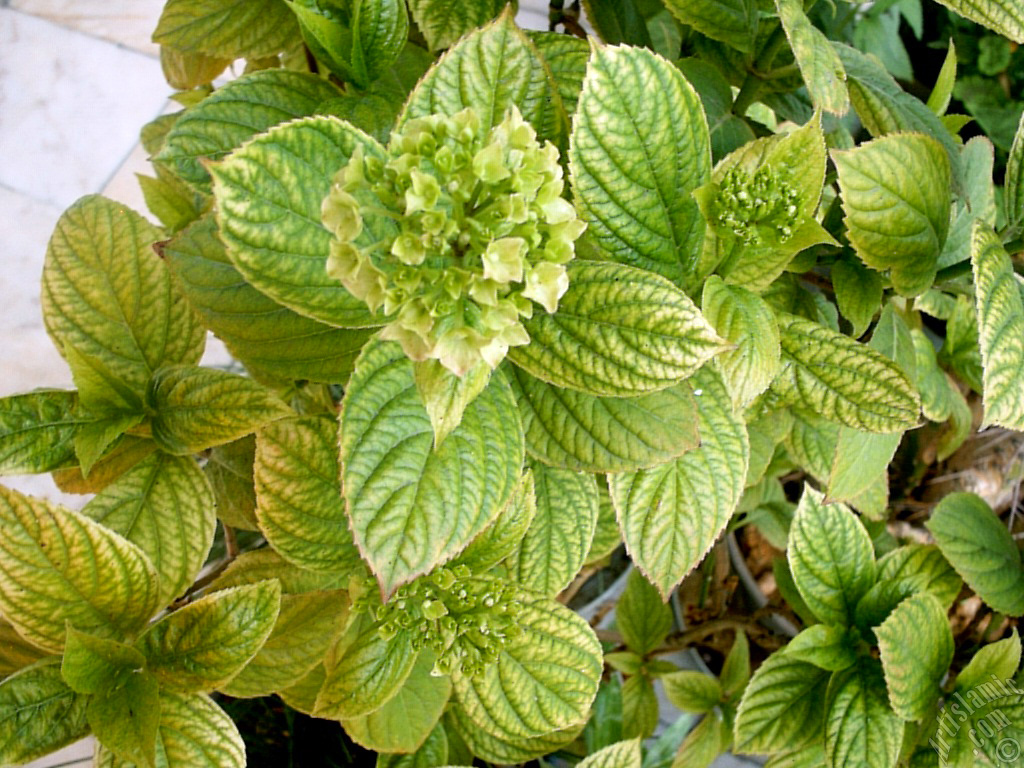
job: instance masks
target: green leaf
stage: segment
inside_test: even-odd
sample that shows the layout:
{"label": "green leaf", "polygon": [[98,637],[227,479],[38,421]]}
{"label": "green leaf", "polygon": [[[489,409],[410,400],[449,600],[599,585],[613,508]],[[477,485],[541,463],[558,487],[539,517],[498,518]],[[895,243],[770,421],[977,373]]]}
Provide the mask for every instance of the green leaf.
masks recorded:
{"label": "green leaf", "polygon": [[194,460],[157,453],[145,459],[108,486],[84,507],[82,513],[133,542],[151,560],[159,577],[159,604],[164,605],[183,594],[192,583],[206,559],[213,541],[216,524],[214,497],[208,482]]}
{"label": "green leaf", "polygon": [[[518,480],[525,451],[514,397],[505,379],[496,371],[487,387],[466,410],[461,423],[437,450],[433,449],[433,428],[416,392],[412,365],[396,343],[371,342],[360,357],[343,401],[340,433],[342,480],[348,514],[357,546],[377,577],[384,595],[456,555],[495,518],[512,494]],[[383,413],[391,427],[385,432],[377,426]]]}
{"label": "green leaf", "polygon": [[798,590],[817,618],[823,622],[839,626],[852,624],[856,604],[875,581],[875,564],[872,544],[867,532],[851,510],[840,504],[825,504],[823,495],[806,485],[791,526],[788,547],[789,561]]}
{"label": "green leaf", "polygon": [[61,666],[61,674],[67,684],[77,693],[86,694],[104,693],[119,686],[123,679],[144,671],[146,659],[138,650],[122,643],[77,631],[69,624]]}
{"label": "green leaf", "polygon": [[343,630],[348,614],[348,594],[341,590],[329,591],[316,591],[282,596],[280,610],[272,631],[251,661],[220,690],[227,695],[242,698],[265,696],[288,687],[308,673],[322,661],[331,644]]}
{"label": "green leaf", "polygon": [[[540,140],[548,140],[561,147],[567,131],[566,117],[553,83],[536,49],[514,22],[513,14],[507,10],[495,21],[468,34],[439,59],[414,89],[398,122],[399,128],[408,120],[436,113],[454,114],[467,107],[474,107],[481,118],[479,131],[482,136],[503,119],[513,105],[519,109],[523,117],[536,128]],[[464,2],[460,7],[460,16],[467,17]]]}
{"label": "green leaf", "polygon": [[341,719],[358,717],[378,710],[399,691],[413,670],[417,655],[412,647],[409,631],[400,631],[388,640],[382,638],[377,626],[366,616],[349,627],[339,644],[330,650],[325,660],[326,677],[317,697],[313,713],[318,717]]}
{"label": "green leaf", "polygon": [[941,692],[939,687],[948,670],[953,657],[954,641],[944,605],[934,596],[925,591],[911,596],[901,602],[875,631],[891,706],[898,716],[907,721],[923,720]]}
{"label": "green leaf", "polygon": [[978,23],[1019,44],[1024,44],[1024,9],[1011,0],[940,0],[943,5],[964,17]]}
{"label": "green leaf", "polygon": [[[157,753],[164,759],[158,764],[167,768],[244,768],[246,764],[244,743],[233,721],[205,695],[181,695],[163,689],[159,696],[160,719],[157,737]],[[120,761],[102,746],[97,755],[96,768],[133,768],[131,764]]]}
{"label": "green leaf", "polygon": [[218,161],[251,138],[283,122],[313,114],[323,102],[339,96],[339,90],[328,81],[315,75],[280,69],[269,69],[243,75],[219,88],[194,107],[187,110],[175,121],[154,161],[166,165],[180,177],[202,191],[209,192],[210,175],[202,164],[208,160]]}
{"label": "green leaf", "polygon": [[359,352],[371,333],[367,330],[335,328],[299,314],[277,303],[247,283],[228,258],[225,247],[217,235],[217,225],[212,215],[207,215],[178,234],[162,248],[162,252],[184,296],[206,325],[225,345],[233,356],[257,377],[291,380],[296,379],[340,383],[347,380]]}
{"label": "green leaf", "polygon": [[622,741],[603,748],[587,757],[578,764],[579,768],[641,768],[641,747],[639,738],[626,741]]}
{"label": "green leaf", "polygon": [[882,279],[879,273],[852,259],[842,259],[833,265],[831,273],[832,282],[839,311],[853,326],[853,337],[858,338],[865,332],[882,300],[883,290]]}
{"label": "green leaf", "polygon": [[833,42],[847,73],[847,84],[852,104],[865,127],[876,137],[892,133],[913,132],[925,134],[939,141],[946,151],[950,164],[954,186],[962,186],[962,169],[960,165],[960,147],[942,121],[923,103],[916,97],[904,91],[876,59],[841,43]]}
{"label": "green leaf", "polygon": [[459,564],[466,564],[479,573],[488,570],[514,553],[525,536],[537,511],[534,475],[528,468],[523,474],[510,499],[492,523],[478,536],[469,545],[452,563]]}
{"label": "green leaf", "polygon": [[878,662],[869,658],[861,658],[856,665],[835,674],[829,685],[826,704],[825,747],[828,766],[838,768],[842,766],[863,766],[867,768],[890,768],[896,764],[903,735],[903,725],[889,707],[886,698],[882,671]]}
{"label": "green leaf", "polygon": [[946,325],[946,335],[938,359],[946,365],[974,390],[980,394],[983,390],[983,371],[979,340],[978,316],[973,301],[967,296],[958,296]]}
{"label": "green leaf", "polygon": [[727,284],[718,276],[710,276],[703,285],[702,311],[709,323],[722,338],[733,344],[734,348],[717,355],[715,364],[732,396],[736,408],[743,408],[768,387],[780,367],[780,341],[778,325],[771,309],[759,296],[741,287]]}
{"label": "green leaf", "polygon": [[734,642],[724,662],[720,676],[720,682],[726,696],[730,698],[744,689],[750,678],[751,671],[750,664],[750,651],[746,633],[740,628],[736,633]]}
{"label": "green leaf", "polygon": [[496,663],[489,666],[477,677],[461,676],[453,680],[455,695],[468,718],[479,728],[499,739],[542,736],[584,722],[596,695],[603,665],[600,645],[589,626],[583,619],[560,604],[541,597],[529,597],[523,600],[523,608],[517,619],[523,631],[504,646]]}
{"label": "green leaf", "polygon": [[621,0],[615,3],[594,2],[594,0],[584,0],[583,9],[586,18],[592,25],[602,41],[611,45],[625,44],[650,49],[654,48],[648,28],[635,0]]}
{"label": "green leaf", "polygon": [[671,703],[683,711],[698,714],[709,713],[723,701],[723,690],[717,679],[704,673],[693,670],[681,670],[662,677],[665,693]]}
{"label": "green leaf", "polygon": [[557,32],[527,31],[527,36],[536,46],[553,77],[556,89],[561,97],[564,106],[570,116],[575,113],[590,55],[590,48],[587,41]]}
{"label": "green leaf", "polygon": [[294,18],[286,6],[279,0],[169,0],[164,7],[153,37],[154,42],[171,47],[181,52],[196,52],[215,57],[232,60],[238,58],[256,59],[274,56],[291,45],[299,35]]}
{"label": "green leaf", "polygon": [[778,321],[780,326],[783,368],[771,385],[772,390],[787,403],[809,409],[833,421],[861,430],[884,433],[900,431],[917,425],[920,401],[907,376],[897,364],[880,353],[824,326],[792,315],[780,315]]}
{"label": "green leaf", "polygon": [[599,512],[598,491],[594,476],[534,464],[532,468],[536,497],[536,512],[516,551],[506,562],[510,575],[529,590],[552,598],[567,587],[582,567],[593,538]]}
{"label": "green leaf", "polygon": [[1001,680],[1006,680],[1015,676],[1020,665],[1021,653],[1021,643],[1017,630],[1013,627],[1011,636],[997,642],[987,644],[978,650],[956,678],[956,690],[965,692],[990,680],[992,676]]}
{"label": "green leaf", "polygon": [[505,0],[477,0],[468,3],[463,0],[409,0],[410,11],[416,24],[426,39],[430,49],[436,51],[448,47],[464,35],[496,17],[505,4]]}
{"label": "green leaf", "polygon": [[82,631],[93,631],[106,635],[130,635],[143,627],[160,606],[156,574],[150,561],[135,545],[79,513],[0,487],[0,527],[4,532],[0,545],[0,611],[25,639],[37,646],[56,653],[64,648],[67,621]]}
{"label": "green leaf", "polygon": [[281,588],[279,582],[273,580],[220,590],[207,595],[164,617],[148,628],[135,644],[147,658],[149,670],[165,689],[183,693],[208,692],[222,686],[232,678],[254,657],[274,628],[280,607]]}
{"label": "green leaf", "polygon": [[714,711],[707,714],[697,726],[693,728],[683,741],[671,764],[672,768],[708,768],[722,752],[728,750],[732,742],[731,730],[719,712]]}
{"label": "green leaf", "polygon": [[153,437],[165,451],[179,455],[197,453],[213,446],[230,442],[251,433],[268,422],[286,417],[292,413],[291,409],[270,390],[249,378],[219,370],[187,366],[167,366],[154,374],[151,384],[149,401],[155,413],[152,424]]}
{"label": "green leaf", "polygon": [[628,678],[623,687],[622,695],[623,717],[623,737],[629,738],[649,739],[657,728],[659,709],[659,701],[651,680],[647,675],[639,674]]}
{"label": "green leaf", "polygon": [[61,216],[48,247],[43,271],[42,304],[45,325],[59,351],[69,359],[83,405],[91,409],[139,411],[150,375],[164,364],[197,363],[203,351],[206,333],[188,307],[176,296],[168,270],[152,253],[151,247],[162,235],[148,221],[121,204],[97,195],[81,198]]}
{"label": "green leaf", "polygon": [[942,553],[972,590],[995,610],[1014,616],[1024,615],[1024,567],[1016,544],[1006,527],[982,498],[972,493],[953,493],[946,496],[935,508],[926,526],[932,534]]}
{"label": "green leaf", "polygon": [[586,564],[591,565],[600,563],[611,556],[614,551],[622,544],[622,539],[614,508],[607,487],[607,480],[599,480],[599,513],[594,536],[586,560]]}
{"label": "green leaf", "polygon": [[920,585],[921,589],[935,596],[945,609],[950,606],[959,594],[963,583],[960,577],[945,558],[937,546],[912,543],[901,546],[879,559],[877,565],[877,579],[879,583],[888,580],[909,579]]}
{"label": "green leaf", "polygon": [[662,600],[660,594],[644,577],[639,570],[634,569],[629,575],[625,589],[616,606],[616,625],[627,647],[642,657],[659,647],[673,628],[673,618],[671,610]]}
{"label": "green leaf", "polygon": [[329,192],[333,174],[348,162],[357,146],[368,156],[381,157],[383,150],[372,138],[334,117],[311,117],[288,122],[254,138],[223,161],[207,166],[211,174],[220,234],[232,263],[251,286],[291,310],[334,326],[369,327],[383,322],[325,271],[332,233],[321,225],[321,203]]}
{"label": "green leaf", "polygon": [[805,13],[803,4],[797,0],[776,0],[775,5],[809,95],[815,107],[839,115],[844,114],[848,110],[849,98],[845,83],[845,71],[842,62],[826,36],[813,25]]}
{"label": "green leaf", "polygon": [[564,747],[576,739],[583,727],[582,723],[565,729],[558,730],[536,737],[498,736],[479,727],[471,720],[457,701],[453,700],[446,711],[445,725],[450,737],[454,732],[468,747],[472,754],[486,761],[504,765],[515,764],[531,760],[547,755]]}
{"label": "green leaf", "polygon": [[638,567],[665,597],[703,558],[728,522],[739,501],[745,481],[749,447],[744,421],[734,410],[730,397],[717,373],[705,366],[692,380],[698,405],[701,446],[677,459],[649,470],[610,476],[610,490],[627,549]]}
{"label": "green leaf", "polygon": [[744,753],[773,753],[795,749],[816,738],[820,732],[826,689],[831,673],[781,652],[774,652],[755,672],[745,691],[737,712],[735,724],[735,750]]}
{"label": "green leaf", "polygon": [[652,467],[679,456],[698,445],[696,405],[689,386],[683,384],[636,397],[600,397],[550,385],[511,365],[507,371],[523,420],[527,453],[548,465],[579,471],[600,472],[628,471]]}
{"label": "green leaf", "polygon": [[151,768],[156,768],[158,731],[160,720],[159,682],[147,674],[128,674],[120,677],[117,688],[100,691],[90,697],[86,707],[86,715],[93,734],[104,747],[120,759]]}
{"label": "green leaf", "polygon": [[46,472],[76,465],[74,438],[81,419],[76,416],[77,394],[69,391],[46,390],[0,398],[0,474],[30,474]]}
{"label": "green leaf", "polygon": [[451,683],[449,677],[436,677],[429,675],[435,659],[429,654],[421,654],[407,679],[398,692],[379,709],[367,715],[342,721],[343,727],[352,740],[366,748],[382,752],[394,752],[413,753],[422,746],[439,720],[451,694]]}
{"label": "green leaf", "polygon": [[406,44],[409,30],[409,20],[404,0],[357,0],[352,6],[353,43],[352,48],[352,68],[357,77],[357,83],[364,88],[384,74],[395,61]]}
{"label": "green leaf", "polygon": [[297,594],[314,591],[329,590],[349,586],[349,574],[301,569],[287,562],[276,552],[269,547],[244,552],[234,559],[223,572],[209,585],[210,592],[231,587],[254,584],[274,578],[280,582],[283,594]]}
{"label": "green leaf", "polygon": [[596,244],[604,257],[657,273],[682,286],[692,286],[704,228],[701,214],[690,194],[710,179],[711,157],[707,125],[698,96],[679,70],[649,50],[626,47],[598,47],[592,52],[575,116],[569,155],[571,184],[577,208],[589,227],[583,238]]}
{"label": "green leaf", "polygon": [[200,216],[203,201],[199,195],[171,173],[162,169],[158,169],[159,179],[135,173],[144,198],[146,207],[163,225],[168,232],[174,233],[185,227]]}
{"label": "green leaf", "polygon": [[341,493],[340,470],[337,448],[337,425],[332,419],[318,416],[281,420],[265,426],[257,434],[254,476],[258,507],[257,513],[260,530],[273,548],[287,560],[300,568],[352,574],[362,569],[361,561],[349,528]]}
{"label": "green leaf", "polygon": [[944,115],[951,99],[956,76],[957,64],[956,48],[952,37],[951,37],[944,62],[931,93],[927,101],[927,105],[935,114],[940,116]]}
{"label": "green leaf", "polygon": [[832,156],[837,168],[848,238],[859,256],[868,266],[878,270],[889,270],[895,289],[903,296],[916,296],[930,288],[935,278],[938,259],[947,235],[951,210],[950,171],[948,158],[941,144],[928,136],[909,134],[883,136],[846,151],[833,151]]}
{"label": "green leaf", "polygon": [[24,763],[48,754],[87,735],[88,729],[85,713],[87,698],[77,694],[62,680],[59,659],[41,661],[16,673],[0,682],[0,762],[7,765]]}
{"label": "green leaf", "polygon": [[217,517],[231,527],[246,530],[259,530],[255,512],[256,504],[253,475],[253,468],[255,449],[255,437],[251,435],[209,450],[204,472],[214,493]]}
{"label": "green leaf", "polygon": [[971,215],[976,219],[990,226],[995,226],[997,213],[993,181],[993,173],[995,149],[991,141],[983,136],[975,136],[966,142],[960,153],[964,169],[965,181],[964,198]]}
{"label": "green leaf", "polygon": [[1005,179],[1003,199],[1005,220],[1012,227],[1019,227],[1024,220],[1024,113],[1022,113],[1011,147],[1006,165]]}
{"label": "green leaf", "polygon": [[857,638],[844,627],[822,624],[816,624],[800,632],[785,648],[786,655],[793,659],[807,662],[823,670],[836,671],[848,668],[857,661]]}
{"label": "green leaf", "polygon": [[903,600],[923,590],[921,580],[913,578],[901,578],[897,579],[877,581],[858,603],[855,609],[854,625],[868,638],[874,637],[874,628],[881,624]]}
{"label": "green leaf", "polygon": [[555,314],[537,313],[524,324],[532,340],[528,345],[510,348],[508,358],[532,375],[550,383],[594,395],[627,396],[663,389],[691,376],[707,360],[721,349],[723,344],[688,297],[668,281],[645,270],[610,263],[580,262],[569,265],[570,286]]}
{"label": "green leaf", "polygon": [[748,0],[698,0],[694,2],[687,0],[666,0],[665,5],[678,20],[713,39],[724,43],[744,53],[752,53],[758,27],[758,9],[757,4]]}
{"label": "green leaf", "polygon": [[414,363],[414,377],[418,394],[430,418],[434,433],[434,443],[436,449],[450,433],[460,423],[466,408],[487,385],[491,371],[489,366],[481,362],[461,376],[452,373],[436,360],[428,360]]}
{"label": "green leaf", "polygon": [[971,257],[974,276],[980,347],[983,366],[984,425],[996,424],[1017,430],[1024,430],[1024,399],[1020,396],[1024,388],[1024,302],[1011,260],[992,230],[980,222],[976,222],[972,234]]}
{"label": "green leaf", "polygon": [[[846,501],[857,506],[865,493],[869,493],[874,485],[880,483],[884,490],[884,502],[888,497],[888,478],[887,469],[903,436],[901,432],[879,435],[841,426],[838,436],[828,478],[827,493],[829,500]],[[914,339],[904,320],[896,313],[892,303],[884,307],[868,346],[895,362],[909,377],[916,369]]]}
{"label": "green leaf", "polygon": [[10,623],[0,618],[0,681],[35,662],[50,655],[47,651],[39,648],[23,639]]}
{"label": "green leaf", "polygon": [[444,726],[439,723],[430,731],[427,739],[421,747],[412,754],[379,754],[377,761],[377,768],[433,768],[447,764],[449,745],[447,736]]}

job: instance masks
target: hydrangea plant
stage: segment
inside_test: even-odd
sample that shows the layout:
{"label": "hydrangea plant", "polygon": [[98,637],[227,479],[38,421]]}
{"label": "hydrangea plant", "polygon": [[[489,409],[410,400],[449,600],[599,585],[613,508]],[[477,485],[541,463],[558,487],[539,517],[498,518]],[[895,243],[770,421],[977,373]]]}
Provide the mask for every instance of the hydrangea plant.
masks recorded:
{"label": "hydrangea plant", "polygon": [[[962,139],[963,118],[947,113],[957,71],[952,49],[926,103],[902,88],[849,25],[856,7],[745,0],[587,0],[588,28],[574,9],[551,3],[552,31],[524,32],[496,0],[168,0],[154,37],[180,109],[142,128],[155,176],[140,179],[154,222],[99,195],[82,198],[61,216],[46,254],[41,295],[45,326],[73,373],[74,391],[41,390],[0,399],[0,472],[51,473],[62,490],[86,495],[80,512],[0,487],[0,763],[21,764],[92,732],[100,767],[234,768],[256,749],[227,714],[242,700],[274,696],[290,710],[331,722],[336,737],[376,753],[379,767],[522,763],[554,755],[585,767],[706,766],[723,750],[767,755],[771,766],[1019,765],[1024,712],[1017,619],[1024,614],[1024,566],[1013,528],[981,496],[961,491],[926,500],[919,489],[981,427],[1024,432],[1024,302],[1019,272],[1024,203],[1024,128],[1018,128],[1000,185],[993,183],[993,145],[983,137]],[[738,528],[774,549],[774,603],[759,612],[713,605]],[[612,558],[632,565],[609,630],[571,610],[571,596]],[[1024,14],[1017,3],[947,0],[953,10],[1020,44]],[[712,675],[679,668],[666,654],[721,635]],[[228,371],[199,365],[208,331],[220,338],[239,364]],[[656,681],[682,715],[661,731]]]}

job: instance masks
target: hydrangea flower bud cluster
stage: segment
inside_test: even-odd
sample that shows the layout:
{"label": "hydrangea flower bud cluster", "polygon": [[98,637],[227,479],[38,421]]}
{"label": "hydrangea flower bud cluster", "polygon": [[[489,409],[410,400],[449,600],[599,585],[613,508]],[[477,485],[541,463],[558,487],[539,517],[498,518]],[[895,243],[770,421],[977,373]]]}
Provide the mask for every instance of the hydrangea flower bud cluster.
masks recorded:
{"label": "hydrangea flower bud cluster", "polygon": [[769,165],[761,165],[752,176],[738,167],[733,167],[726,172],[720,184],[715,203],[718,224],[729,230],[747,245],[756,245],[761,243],[759,228],[768,227],[774,229],[780,242],[785,242],[791,237],[799,216],[799,194],[789,183],[776,175]]}
{"label": "hydrangea flower bud cluster", "polygon": [[[514,106],[506,118],[481,137],[479,115],[470,107],[452,116],[434,115],[411,120],[392,136],[384,160],[357,150],[338,174],[323,207],[323,222],[335,235],[326,269],[355,296],[392,317],[381,337],[399,342],[409,358],[418,361],[436,359],[459,376],[483,360],[493,369],[502,361],[509,347],[528,343],[529,338],[521,320],[532,316],[535,302],[552,314],[569,286],[565,264],[574,257],[574,243],[586,227],[562,195],[564,181],[557,148],[548,141],[542,147],[534,130]],[[370,233],[369,219],[377,215],[393,222],[385,236]]]}
{"label": "hydrangea flower bud cluster", "polygon": [[463,674],[474,676],[496,661],[504,645],[522,630],[515,620],[522,608],[519,589],[513,584],[486,577],[474,577],[465,565],[452,568],[439,568],[427,576],[399,589],[390,601],[377,609],[376,615],[382,637],[389,638],[401,630],[411,631],[414,649],[431,648],[437,657],[433,673],[438,675]]}

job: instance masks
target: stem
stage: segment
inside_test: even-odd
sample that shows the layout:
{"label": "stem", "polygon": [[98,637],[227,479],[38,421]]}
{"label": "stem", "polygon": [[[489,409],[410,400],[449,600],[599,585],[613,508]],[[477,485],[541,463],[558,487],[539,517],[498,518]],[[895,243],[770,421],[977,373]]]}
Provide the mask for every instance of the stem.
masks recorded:
{"label": "stem", "polygon": [[776,26],[766,41],[764,46],[753,63],[750,67],[733,104],[732,110],[735,115],[742,117],[750,106],[755,100],[761,89],[763,78],[760,73],[768,71],[776,55],[786,42],[785,32],[781,25],[776,22]]}
{"label": "stem", "polygon": [[239,549],[236,532],[232,527],[222,524],[226,554],[228,561],[233,560],[239,555]]}

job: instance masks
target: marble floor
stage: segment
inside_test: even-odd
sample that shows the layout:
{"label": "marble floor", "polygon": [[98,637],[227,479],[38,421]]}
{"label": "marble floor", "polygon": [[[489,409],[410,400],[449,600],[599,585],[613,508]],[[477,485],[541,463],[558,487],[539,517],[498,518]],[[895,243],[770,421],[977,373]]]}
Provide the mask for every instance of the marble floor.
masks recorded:
{"label": "marble floor", "polygon": [[[0,272],[0,397],[41,387],[70,388],[70,374],[43,329],[38,295],[41,270],[49,236],[62,211],[81,196],[98,192],[143,212],[145,207],[135,174],[149,172],[147,159],[137,139],[140,127],[171,107],[156,48],[149,38],[163,6],[162,0],[0,0],[0,254],[4,267]],[[59,493],[48,476],[3,478],[6,485],[76,507],[84,503],[83,497]],[[91,765],[92,746],[88,739],[31,764],[35,768]],[[519,22],[526,28],[546,28],[546,0],[521,0]],[[225,352],[218,344],[210,344],[207,363],[224,359]]]}

